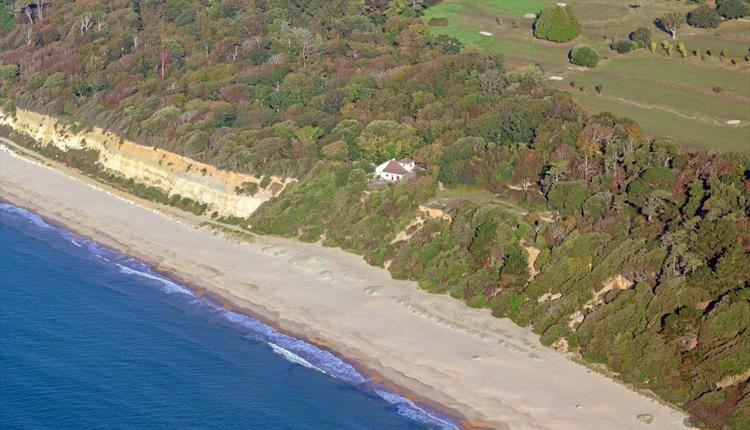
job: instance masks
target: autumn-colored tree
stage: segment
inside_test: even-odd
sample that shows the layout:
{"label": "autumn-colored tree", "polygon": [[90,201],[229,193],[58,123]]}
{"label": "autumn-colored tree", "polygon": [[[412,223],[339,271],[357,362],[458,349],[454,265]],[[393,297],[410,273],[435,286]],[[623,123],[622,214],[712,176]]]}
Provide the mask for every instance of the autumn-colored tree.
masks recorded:
{"label": "autumn-colored tree", "polygon": [[367,125],[357,139],[358,145],[361,149],[366,159],[378,162],[392,158],[409,157],[415,149],[421,145],[420,139],[414,127],[402,125],[394,121],[390,121],[376,120]]}

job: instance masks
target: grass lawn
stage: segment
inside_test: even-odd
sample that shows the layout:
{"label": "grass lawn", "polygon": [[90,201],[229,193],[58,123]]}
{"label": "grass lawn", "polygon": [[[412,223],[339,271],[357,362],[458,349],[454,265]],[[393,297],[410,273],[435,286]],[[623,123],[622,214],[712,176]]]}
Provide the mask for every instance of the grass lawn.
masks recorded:
{"label": "grass lawn", "polygon": [[[448,26],[430,28],[435,33],[444,33],[462,40],[467,49],[502,54],[509,69],[533,62],[541,65],[548,75],[561,75],[566,79],[553,85],[571,92],[581,105],[592,112],[608,111],[637,120],[648,134],[672,137],[687,148],[695,149],[732,150],[750,152],[750,65],[743,60],[750,46],[750,21],[725,22],[718,29],[706,30],[684,26],[677,35],[690,51],[695,49],[702,53],[709,49],[714,53],[704,61],[694,56],[684,60],[676,51],[670,58],[659,48],[656,53],[642,51],[621,55],[609,49],[609,40],[625,38],[629,32],[640,26],[650,26],[657,43],[670,37],[653,27],[653,19],[669,11],[687,12],[693,5],[661,0],[640,3],[644,6],[634,11],[618,0],[569,0],[583,26],[583,33],[573,42],[558,44],[534,39],[531,30],[533,19],[524,18],[525,13],[536,13],[545,6],[557,3],[551,0],[446,0],[426,11],[425,22],[434,17],[448,18]],[[584,71],[570,65],[567,60],[568,51],[579,42],[594,47],[604,59],[597,68]],[[741,120],[739,127],[726,124],[727,120]],[[602,94],[597,95],[593,88],[597,85],[603,85]],[[720,62],[719,53],[726,49],[728,57]],[[730,57],[741,60],[737,66],[729,64]],[[570,88],[569,81],[575,81],[577,88]],[[485,36],[479,32],[490,32],[493,36]],[[716,87],[722,88],[718,94],[712,90]],[[585,87],[584,93],[578,90],[579,85]]]}

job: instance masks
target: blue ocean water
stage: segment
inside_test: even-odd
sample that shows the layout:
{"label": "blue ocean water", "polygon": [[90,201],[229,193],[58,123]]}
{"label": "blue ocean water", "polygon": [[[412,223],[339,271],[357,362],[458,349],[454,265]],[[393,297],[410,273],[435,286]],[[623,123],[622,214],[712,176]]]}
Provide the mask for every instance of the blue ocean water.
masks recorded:
{"label": "blue ocean water", "polygon": [[0,202],[0,429],[83,429],[106,428],[167,429],[394,429],[455,428],[448,418],[383,389],[331,353],[278,332],[256,320],[227,310],[158,274],[144,264],[51,225],[33,213]]}

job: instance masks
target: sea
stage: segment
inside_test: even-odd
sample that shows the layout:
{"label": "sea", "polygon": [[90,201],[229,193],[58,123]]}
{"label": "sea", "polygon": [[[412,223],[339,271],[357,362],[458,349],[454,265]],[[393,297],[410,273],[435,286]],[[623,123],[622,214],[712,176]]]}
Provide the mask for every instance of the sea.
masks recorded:
{"label": "sea", "polygon": [[0,202],[0,429],[453,429],[458,427],[452,418],[386,389],[329,351],[277,331],[259,320],[227,310],[139,261],[67,231],[22,208]]}

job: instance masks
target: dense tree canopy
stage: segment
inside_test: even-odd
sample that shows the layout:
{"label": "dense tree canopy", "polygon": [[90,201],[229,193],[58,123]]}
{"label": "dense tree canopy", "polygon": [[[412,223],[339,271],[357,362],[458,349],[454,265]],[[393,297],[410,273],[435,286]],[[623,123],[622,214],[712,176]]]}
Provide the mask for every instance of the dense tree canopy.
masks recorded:
{"label": "dense tree canopy", "polygon": [[745,0],[717,0],[717,12],[726,19],[735,19],[744,17],[750,15],[750,6]]}
{"label": "dense tree canopy", "polygon": [[722,23],[722,19],[718,12],[713,8],[707,5],[702,5],[689,12],[687,16],[687,22],[690,26],[705,28],[716,28]]}

